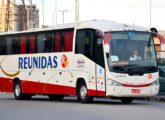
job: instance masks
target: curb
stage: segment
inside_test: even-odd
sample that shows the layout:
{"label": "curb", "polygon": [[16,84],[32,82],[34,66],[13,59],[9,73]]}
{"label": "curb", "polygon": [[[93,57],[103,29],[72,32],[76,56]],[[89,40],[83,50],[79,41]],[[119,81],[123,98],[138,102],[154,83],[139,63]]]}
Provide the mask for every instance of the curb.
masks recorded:
{"label": "curb", "polygon": [[144,98],[146,97],[142,98],[135,98],[138,100],[148,101],[155,102],[165,102],[165,96],[153,96],[155,97],[150,97]]}
{"label": "curb", "polygon": [[165,102],[165,96],[157,96],[149,98],[149,101],[154,101],[161,102]]}

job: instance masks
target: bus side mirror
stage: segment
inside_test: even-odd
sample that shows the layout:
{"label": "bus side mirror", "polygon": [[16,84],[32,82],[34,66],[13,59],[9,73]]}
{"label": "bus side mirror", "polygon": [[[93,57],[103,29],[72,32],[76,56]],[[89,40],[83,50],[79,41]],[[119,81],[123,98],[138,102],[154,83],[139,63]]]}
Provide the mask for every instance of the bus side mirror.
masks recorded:
{"label": "bus side mirror", "polygon": [[150,29],[152,33],[157,34],[158,33],[157,29],[153,27],[154,28],[150,28]]}

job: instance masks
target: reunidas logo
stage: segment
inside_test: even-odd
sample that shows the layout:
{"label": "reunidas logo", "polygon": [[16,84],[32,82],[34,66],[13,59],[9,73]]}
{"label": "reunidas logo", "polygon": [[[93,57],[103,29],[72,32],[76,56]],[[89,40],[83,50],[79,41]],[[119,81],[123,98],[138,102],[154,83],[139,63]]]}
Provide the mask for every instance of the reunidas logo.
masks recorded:
{"label": "reunidas logo", "polygon": [[63,55],[61,58],[61,64],[63,68],[69,67],[68,66],[69,62],[68,61],[66,55]]}

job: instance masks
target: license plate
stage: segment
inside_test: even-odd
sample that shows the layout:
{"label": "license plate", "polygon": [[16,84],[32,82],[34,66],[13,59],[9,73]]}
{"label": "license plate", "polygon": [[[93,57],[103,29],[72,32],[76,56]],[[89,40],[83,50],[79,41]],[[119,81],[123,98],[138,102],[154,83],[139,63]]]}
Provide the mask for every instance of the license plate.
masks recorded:
{"label": "license plate", "polygon": [[140,89],[132,89],[132,93],[140,93],[141,92]]}

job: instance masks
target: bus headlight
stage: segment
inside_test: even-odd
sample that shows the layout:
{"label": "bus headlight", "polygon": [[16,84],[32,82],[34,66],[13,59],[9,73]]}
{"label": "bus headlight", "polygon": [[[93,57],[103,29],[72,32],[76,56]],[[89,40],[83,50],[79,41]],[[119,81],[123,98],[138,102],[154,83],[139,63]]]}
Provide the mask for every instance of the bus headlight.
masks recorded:
{"label": "bus headlight", "polygon": [[108,78],[107,82],[109,86],[122,86],[122,84],[116,81],[109,79]]}
{"label": "bus headlight", "polygon": [[160,85],[159,84],[159,80],[157,80],[151,83],[149,84],[152,86]]}

